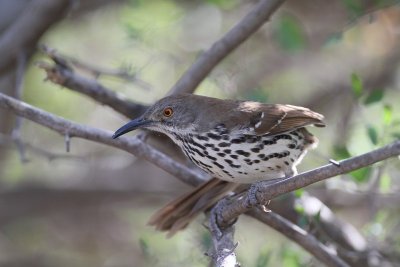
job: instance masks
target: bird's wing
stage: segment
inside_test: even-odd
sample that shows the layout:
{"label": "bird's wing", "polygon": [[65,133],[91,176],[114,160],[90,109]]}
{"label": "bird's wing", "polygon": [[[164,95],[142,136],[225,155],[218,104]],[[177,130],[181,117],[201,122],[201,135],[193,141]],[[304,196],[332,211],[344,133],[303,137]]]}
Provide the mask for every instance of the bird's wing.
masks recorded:
{"label": "bird's wing", "polygon": [[307,108],[289,105],[273,104],[275,105],[264,105],[257,110],[251,117],[251,126],[254,130],[257,135],[263,135],[268,134],[273,135],[290,131],[303,127],[310,125],[314,125],[320,127],[324,127],[325,125],[323,121],[323,115],[312,111]]}

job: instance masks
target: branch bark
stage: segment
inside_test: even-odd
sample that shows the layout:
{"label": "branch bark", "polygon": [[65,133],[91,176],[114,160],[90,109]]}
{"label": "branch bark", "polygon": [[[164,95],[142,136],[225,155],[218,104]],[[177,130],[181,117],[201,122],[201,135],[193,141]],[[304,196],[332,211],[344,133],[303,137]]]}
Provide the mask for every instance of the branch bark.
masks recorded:
{"label": "branch bark", "polygon": [[187,93],[192,93],[196,88],[206,77],[218,63],[222,61],[225,57],[241,44],[259,29],[283,3],[285,0],[261,0],[254,8],[251,12],[250,12],[235,26],[223,37],[212,45],[212,47],[202,54],[197,60],[182,76],[174,86],[173,86],[168,94]]}
{"label": "branch bark", "polygon": [[[340,161],[339,164],[329,164],[307,172],[305,172],[290,178],[284,179],[275,183],[260,182],[257,187],[258,191],[256,194],[257,202],[260,203],[265,203],[274,198],[281,195],[329,178],[356,170],[390,158],[400,155],[400,140],[399,140],[385,146],[361,155]],[[220,214],[218,224],[223,227],[227,225],[241,214],[250,211],[254,206],[251,202],[249,192],[247,195],[232,203],[228,204]]]}
{"label": "branch bark", "polygon": [[147,108],[147,106],[129,100],[124,96],[104,87],[94,79],[87,78],[75,72],[69,65],[66,59],[55,54],[54,51],[42,46],[42,50],[54,61],[54,65],[42,62],[40,62],[36,65],[46,71],[47,75],[47,79],[54,83],[72,90],[83,94],[104,105],[107,105],[115,110],[129,118],[133,118],[143,113]]}
{"label": "branch bark", "polygon": [[[115,140],[111,139],[112,132],[101,130],[91,127],[74,123],[29,105],[0,93],[0,108],[8,109],[18,115],[26,118],[60,133],[61,135],[65,135],[66,131],[72,137],[78,137],[116,147],[148,160],[161,168],[174,175],[181,180],[189,184],[196,185],[210,177],[204,173],[191,169],[173,160],[169,157],[143,142],[137,138],[123,137]],[[330,164],[322,167],[276,183],[261,187],[261,191],[257,196],[258,200],[263,202],[288,192],[321,180],[351,171],[400,154],[400,140],[390,145],[384,147],[356,157],[341,161],[339,166]],[[227,226],[226,222],[234,219],[241,214],[250,210],[246,196],[224,207],[219,217],[217,217],[219,226]]]}
{"label": "branch bark", "polygon": [[337,267],[345,267],[350,266],[341,259],[331,251],[324,245],[318,241],[315,237],[311,235],[304,230],[274,212],[270,212],[266,213],[259,209],[253,209],[248,213],[252,216],[263,222],[290,239],[301,245],[305,249],[316,258],[328,266]]}
{"label": "branch bark", "polygon": [[66,133],[71,137],[78,137],[115,147],[136,155],[138,157],[142,157],[168,172],[173,174],[186,183],[194,185],[198,184],[200,180],[205,181],[209,176],[203,172],[191,169],[175,161],[168,156],[142,141],[138,138],[124,137],[116,139],[112,139],[112,132],[98,129],[88,126],[72,122],[34,107],[26,103],[17,100],[13,98],[0,93],[0,108],[8,109],[16,114],[53,130],[59,133],[64,137]]}
{"label": "branch bark", "polygon": [[38,41],[39,38],[48,28],[52,24],[65,14],[71,1],[67,0],[54,1],[50,0],[35,0],[30,2],[19,16],[19,19],[14,22],[1,36],[0,41],[0,47],[3,52],[0,61],[0,75],[11,65],[15,64],[17,56],[20,51],[25,51]]}

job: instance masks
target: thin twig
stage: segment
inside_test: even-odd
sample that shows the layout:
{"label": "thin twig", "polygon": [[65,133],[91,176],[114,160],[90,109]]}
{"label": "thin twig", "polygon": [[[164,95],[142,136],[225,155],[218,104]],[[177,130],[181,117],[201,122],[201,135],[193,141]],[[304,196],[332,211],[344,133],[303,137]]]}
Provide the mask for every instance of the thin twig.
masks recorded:
{"label": "thin twig", "polygon": [[86,71],[91,74],[96,78],[102,75],[105,76],[112,76],[134,83],[143,89],[147,90],[151,90],[152,86],[147,82],[139,78],[137,72],[132,73],[131,68],[109,69],[105,69],[100,67],[96,67],[80,61],[77,59],[70,56],[59,54],[56,50],[51,48],[46,45],[40,45],[39,48],[42,52],[52,59],[55,63],[62,62],[66,65],[72,65],[77,68]]}
{"label": "thin twig", "polygon": [[284,1],[285,0],[261,0],[248,14],[223,37],[216,42],[206,51],[200,56],[182,76],[172,88],[168,94],[187,93],[192,93],[195,89],[206,77],[218,63],[253,34],[265,23]]}
{"label": "thin twig", "polygon": [[110,106],[113,109],[129,118],[137,117],[147,109],[147,106],[134,102],[129,100],[121,94],[118,93],[104,87],[94,79],[87,78],[75,72],[67,65],[66,65],[61,61],[56,61],[54,65],[43,62],[37,63],[37,66],[45,70],[47,74],[47,79],[55,83],[88,96],[89,97],[102,104]]}
{"label": "thin twig", "polygon": [[[81,156],[73,155],[61,154],[50,152],[39,147],[33,145],[21,139],[18,141],[20,141],[25,150],[29,151],[50,161],[61,159],[74,160],[81,162],[86,160],[86,158]],[[14,139],[11,137],[0,133],[0,146],[5,147],[10,147]]]}

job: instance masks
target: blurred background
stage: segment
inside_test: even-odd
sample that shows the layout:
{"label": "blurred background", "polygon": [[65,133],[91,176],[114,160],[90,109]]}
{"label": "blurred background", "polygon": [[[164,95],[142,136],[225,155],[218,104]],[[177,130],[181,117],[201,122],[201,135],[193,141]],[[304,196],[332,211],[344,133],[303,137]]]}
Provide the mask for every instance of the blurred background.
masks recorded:
{"label": "blurred background", "polygon": [[[128,153],[96,143],[72,138],[69,154],[65,151],[64,137],[32,122],[23,120],[19,132],[19,121],[9,112],[0,109],[0,266],[207,266],[208,258],[203,255],[210,243],[207,231],[201,224],[204,218],[200,218],[185,231],[169,239],[145,225],[151,214],[175,197],[191,188],[153,165]],[[338,160],[369,151],[400,138],[400,6],[397,1],[373,0],[306,0],[286,2],[261,29],[223,61],[196,90],[197,94],[223,98],[245,99],[305,106],[325,115],[328,128],[310,130],[321,140],[318,149],[311,151],[298,169],[302,171],[326,164],[330,158]],[[85,96],[45,81],[46,74],[33,63],[50,59],[35,50],[38,44],[44,44],[91,67],[128,73],[134,79],[125,79],[120,76],[83,74],[92,79],[138,103],[151,104],[165,94],[202,51],[207,49],[252,9],[257,1],[221,0],[184,1],[176,0],[89,1],[0,0],[0,86],[0,91],[13,96],[22,95],[23,101],[72,121],[112,131],[126,122],[127,118]],[[400,266],[400,161],[392,159],[306,188],[295,194],[295,222],[307,230],[320,214],[310,216],[301,202],[302,197],[309,195],[317,197],[334,212],[339,219],[353,225],[364,237],[363,245],[380,254],[363,266]],[[275,231],[249,217],[241,216],[237,225],[238,257],[243,266],[321,266],[307,252]],[[15,57],[4,63],[12,44],[27,35],[32,36],[18,52],[26,56],[26,72],[17,71],[21,57]],[[41,21],[31,27],[15,31],[14,26],[31,15],[43,12]],[[16,81],[23,81],[22,90],[16,90]]]}

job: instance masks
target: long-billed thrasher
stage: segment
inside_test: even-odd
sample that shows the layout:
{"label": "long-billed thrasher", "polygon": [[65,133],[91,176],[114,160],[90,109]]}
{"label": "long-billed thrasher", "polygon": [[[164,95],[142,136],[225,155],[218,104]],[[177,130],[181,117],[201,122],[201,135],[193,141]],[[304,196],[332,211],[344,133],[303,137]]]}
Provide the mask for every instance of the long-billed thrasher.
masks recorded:
{"label": "long-billed thrasher", "polygon": [[166,134],[178,145],[192,162],[211,175],[213,178],[186,194],[168,204],[153,215],[148,223],[160,230],[169,231],[169,235],[173,235],[177,231],[184,228],[200,213],[208,209],[225,196],[236,189],[242,184],[247,184],[262,180],[289,177],[296,174],[296,167],[309,149],[317,144],[317,139],[303,127],[313,125],[321,127],[325,126],[322,120],[324,116],[306,108],[290,105],[270,104],[248,101],[225,100],[189,94],[179,94],[166,97],[157,102],[152,106],[140,117],[131,121],[116,131],[112,138],[116,138],[126,133],[139,128],[144,128]]}

